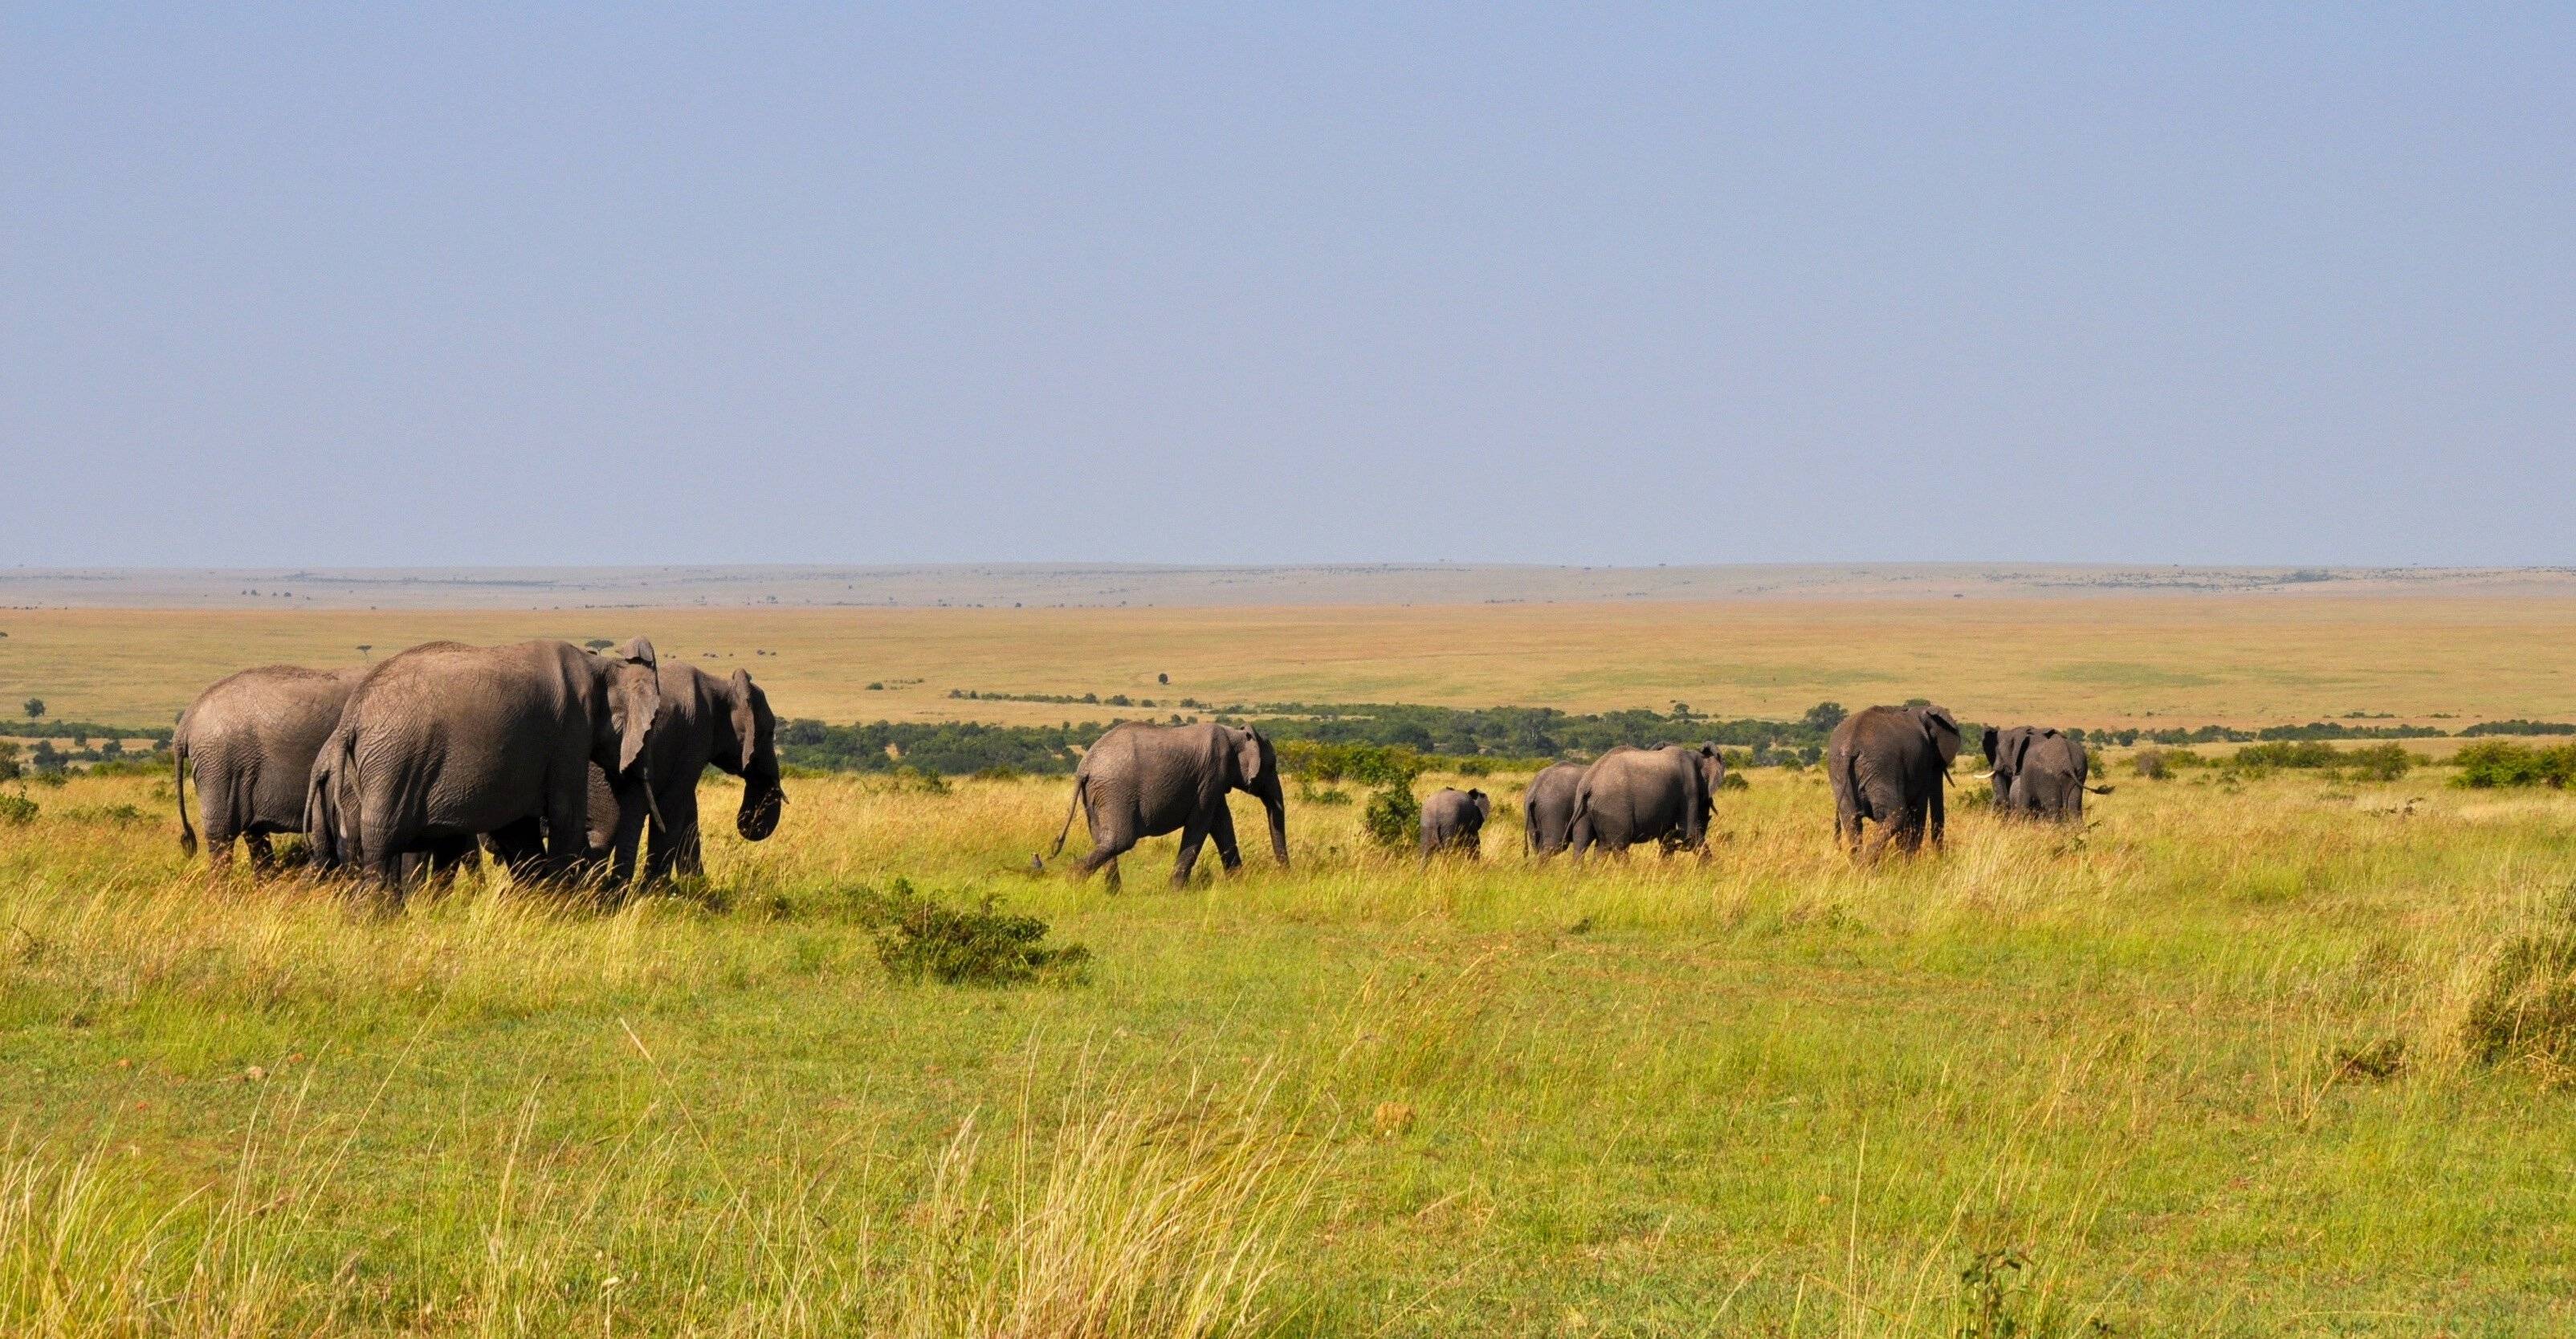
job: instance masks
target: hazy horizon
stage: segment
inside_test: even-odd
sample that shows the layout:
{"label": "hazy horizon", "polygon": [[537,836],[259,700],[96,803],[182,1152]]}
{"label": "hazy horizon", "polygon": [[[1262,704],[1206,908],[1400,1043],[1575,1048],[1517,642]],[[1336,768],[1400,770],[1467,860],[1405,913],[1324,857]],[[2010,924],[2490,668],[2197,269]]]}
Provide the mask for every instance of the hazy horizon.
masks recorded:
{"label": "hazy horizon", "polygon": [[1210,14],[1125,8],[961,7],[222,13],[151,4],[110,10],[17,6],[0,23],[0,430],[15,484],[0,567],[348,567],[1069,562],[1222,565],[1459,561],[1608,566],[1934,562],[2487,567],[2563,564],[2576,471],[2576,11],[1804,10],[1788,15],[1290,6]]}

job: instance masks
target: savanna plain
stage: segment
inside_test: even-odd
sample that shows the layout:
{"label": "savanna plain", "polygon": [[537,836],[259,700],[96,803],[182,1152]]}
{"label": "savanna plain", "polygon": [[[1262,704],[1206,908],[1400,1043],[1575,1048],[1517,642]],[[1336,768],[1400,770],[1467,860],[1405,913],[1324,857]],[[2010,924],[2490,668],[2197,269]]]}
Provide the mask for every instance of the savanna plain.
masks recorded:
{"label": "savanna plain", "polygon": [[[1170,837],[1131,853],[1121,894],[1029,867],[1066,817],[1064,779],[795,776],[779,833],[753,845],[714,825],[705,880],[609,905],[480,873],[386,916],[331,888],[184,861],[163,776],[84,776],[28,790],[40,810],[0,838],[0,1334],[582,1334],[2530,1335],[2576,1332],[2576,799],[2555,788],[2465,789],[2438,759],[2386,780],[2343,768],[2182,767],[2150,780],[2114,749],[2082,830],[2004,822],[1980,805],[1963,757],[1946,851],[1857,868],[1835,848],[1819,772],[1761,767],[1720,795],[1710,858],[1529,862],[1515,809],[1523,774],[1420,778],[1498,794],[1482,860],[1416,861],[1369,844],[1358,805],[1291,781],[1291,863],[1164,887]],[[649,633],[675,658],[741,656],[786,715],[849,719],[1065,709],[949,700],[946,689],[1161,693],[1239,699],[1664,707],[1749,716],[1928,695],[1973,719],[2099,725],[2569,718],[2576,619],[2563,602],[2043,601],[1914,612],[1869,606],[1349,610],[591,612],[572,614],[11,612],[0,663],[76,718],[155,725],[223,670],[344,645]],[[1013,984],[951,984],[890,969],[887,906],[984,906],[1088,951]]]}

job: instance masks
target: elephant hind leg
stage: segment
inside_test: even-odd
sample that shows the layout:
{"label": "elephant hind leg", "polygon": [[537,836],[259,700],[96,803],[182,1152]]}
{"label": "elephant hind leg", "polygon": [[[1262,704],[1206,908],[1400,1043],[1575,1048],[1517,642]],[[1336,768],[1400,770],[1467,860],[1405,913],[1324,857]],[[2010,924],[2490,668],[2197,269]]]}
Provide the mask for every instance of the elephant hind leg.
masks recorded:
{"label": "elephant hind leg", "polygon": [[265,879],[274,875],[279,867],[268,833],[257,831],[251,831],[243,834],[243,842],[248,855],[254,879]]}

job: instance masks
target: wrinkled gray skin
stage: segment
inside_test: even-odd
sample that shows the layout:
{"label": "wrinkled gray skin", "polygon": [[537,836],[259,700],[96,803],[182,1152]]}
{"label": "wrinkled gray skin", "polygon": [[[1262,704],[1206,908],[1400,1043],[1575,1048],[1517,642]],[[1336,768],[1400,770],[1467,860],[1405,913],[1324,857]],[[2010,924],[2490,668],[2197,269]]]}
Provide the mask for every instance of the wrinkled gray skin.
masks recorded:
{"label": "wrinkled gray skin", "polygon": [[1274,856],[1283,868],[1288,865],[1284,796],[1273,745],[1253,730],[1210,723],[1163,726],[1129,722],[1112,727],[1086,752],[1076,772],[1072,805],[1050,856],[1062,851],[1076,809],[1082,811],[1094,845],[1077,865],[1077,878],[1107,865],[1111,889],[1120,886],[1116,859],[1143,838],[1179,831],[1182,837],[1171,881],[1175,888],[1185,885],[1204,841],[1213,837],[1224,869],[1235,872],[1242,864],[1227,799],[1230,790],[1252,793],[1265,806]]}
{"label": "wrinkled gray skin", "polygon": [[1542,770],[1530,781],[1523,802],[1525,852],[1542,859],[1568,848],[1571,843],[1577,789],[1588,763],[1562,762]]}
{"label": "wrinkled gray skin", "polygon": [[399,888],[407,874],[406,857],[443,850],[534,816],[544,823],[545,851],[536,874],[553,879],[577,873],[586,854],[591,764],[599,764],[616,790],[645,804],[650,780],[648,754],[660,703],[653,648],[639,637],[614,656],[595,656],[565,642],[541,641],[487,648],[433,642],[377,664],[351,695],[315,766],[307,797],[308,825],[331,859],[358,869],[385,887]]}
{"label": "wrinkled gray skin", "polygon": [[1570,845],[1578,862],[1595,845],[1622,856],[1632,844],[1656,841],[1667,855],[1680,848],[1706,853],[1706,837],[1716,791],[1724,779],[1725,766],[1714,743],[1693,747],[1666,745],[1649,750],[1620,745],[1587,767],[1577,785]]}
{"label": "wrinkled gray skin", "polygon": [[1480,858],[1481,828],[1492,813],[1492,799],[1479,789],[1462,792],[1452,788],[1445,788],[1422,801],[1420,812],[1420,855],[1426,867],[1433,854],[1444,849],[1458,849],[1473,858]]}
{"label": "wrinkled gray skin", "polygon": [[[1825,763],[1836,806],[1836,836],[1856,857],[1874,859],[1890,840],[1909,853],[1919,849],[1927,833],[1937,850],[1945,836],[1946,816],[1943,788],[1961,743],[1960,727],[1946,709],[1936,706],[1908,707],[1872,706],[1845,718],[1830,735]],[[1880,825],[1864,842],[1864,822]]]}
{"label": "wrinkled gray skin", "polygon": [[2110,794],[2113,788],[2088,786],[2089,757],[2084,745],[2055,729],[2021,726],[1998,731],[1990,727],[1983,732],[1981,750],[1987,759],[1996,807],[2000,813],[2082,823],[2085,793]]}
{"label": "wrinkled gray skin", "polygon": [[304,832],[304,801],[314,757],[338,721],[346,700],[366,671],[358,668],[330,671],[276,665],[241,671],[210,686],[182,713],[173,735],[174,781],[183,852],[194,855],[198,842],[188,817],[186,788],[192,779],[198,789],[210,867],[227,867],[236,836],[246,845],[255,874],[274,869],[271,834]]}
{"label": "wrinkled gray skin", "polygon": [[[604,870],[612,886],[623,886],[634,872],[639,841],[649,832],[644,871],[646,883],[704,874],[697,781],[708,765],[744,780],[744,795],[734,820],[737,833],[749,841],[763,841],[774,831],[786,802],[775,747],[775,718],[765,694],[742,668],[727,678],[718,678],[684,662],[664,662],[658,668],[659,706],[647,763],[655,784],[652,806],[622,803],[605,770],[591,765],[586,864],[594,871]],[[545,828],[533,815],[489,837],[493,858],[518,869],[532,868],[544,855]]]}

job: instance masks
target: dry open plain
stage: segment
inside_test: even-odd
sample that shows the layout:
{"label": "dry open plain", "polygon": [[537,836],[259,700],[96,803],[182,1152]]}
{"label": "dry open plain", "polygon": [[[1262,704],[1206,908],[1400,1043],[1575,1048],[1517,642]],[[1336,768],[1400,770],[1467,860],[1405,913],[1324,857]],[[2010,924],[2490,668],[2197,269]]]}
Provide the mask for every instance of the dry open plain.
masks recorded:
{"label": "dry open plain", "polygon": [[259,663],[351,664],[423,641],[651,636],[666,655],[754,671],[783,714],[833,721],[970,719],[1002,723],[1050,723],[1105,713],[1060,705],[952,700],[950,690],[1196,699],[1204,702],[1395,701],[1451,706],[1666,707],[1675,699],[1716,715],[1794,716],[1821,699],[1855,705],[1929,695],[1974,720],[2037,720],[2092,726],[2286,723],[2362,713],[2433,725],[2505,718],[2576,719],[2576,597],[2241,595],[2037,598],[1630,601],[1548,605],[1212,607],[1133,609],[623,609],[614,611],[137,609],[52,609],[0,612],[0,698],[43,697],[54,716],[121,725],[166,724],[200,687],[234,669]]}

